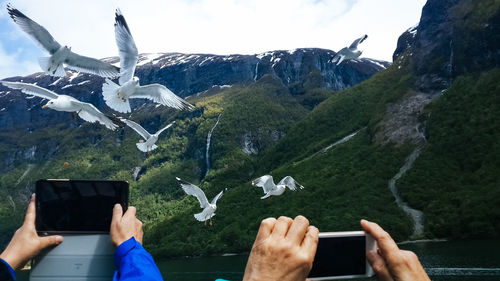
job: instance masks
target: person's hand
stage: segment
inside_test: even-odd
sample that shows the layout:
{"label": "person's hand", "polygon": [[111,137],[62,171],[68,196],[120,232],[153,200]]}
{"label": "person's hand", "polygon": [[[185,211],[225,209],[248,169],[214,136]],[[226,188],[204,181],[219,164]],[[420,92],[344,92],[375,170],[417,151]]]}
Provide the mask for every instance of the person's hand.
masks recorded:
{"label": "person's hand", "polygon": [[293,220],[287,217],[273,218],[269,218],[262,221],[255,241],[247,263],[243,280],[248,281],[265,280],[270,281],[275,280],[286,281],[305,280],[311,269],[315,255],[318,241],[319,230],[313,226],[309,226],[309,222],[304,216],[298,216]]}
{"label": "person's hand", "polygon": [[123,210],[120,204],[115,204],[113,211],[113,215],[111,224],[110,231],[111,240],[114,245],[118,247],[118,246],[132,237],[135,237],[135,240],[142,244],[143,234],[142,226],[142,222],[136,218],[136,208],[131,206],[128,208],[124,215]]}
{"label": "person's hand", "polygon": [[6,248],[0,256],[4,260],[15,270],[21,269],[27,262],[45,248],[58,245],[63,242],[63,237],[58,235],[43,237],[39,237],[35,228],[36,211],[35,202],[35,194],[33,194],[27,210],[23,225],[17,230]]}
{"label": "person's hand", "polygon": [[377,276],[377,279],[381,281],[430,281],[417,256],[411,251],[400,250],[390,235],[377,224],[362,219],[361,225],[366,232],[372,235],[377,242],[378,246],[378,253],[371,251],[367,253],[367,258]]}

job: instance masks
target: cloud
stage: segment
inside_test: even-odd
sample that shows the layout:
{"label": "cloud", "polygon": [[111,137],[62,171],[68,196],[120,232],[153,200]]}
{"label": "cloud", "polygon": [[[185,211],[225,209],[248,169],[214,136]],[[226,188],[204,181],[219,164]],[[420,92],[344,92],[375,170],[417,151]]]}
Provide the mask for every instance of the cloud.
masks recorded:
{"label": "cloud", "polygon": [[23,75],[34,73],[40,71],[40,69],[36,61],[26,60],[19,56],[20,52],[16,54],[12,55],[7,53],[4,48],[0,43],[0,79],[14,76]]}
{"label": "cloud", "polygon": [[[81,54],[100,58],[117,55],[118,51],[114,39],[114,9],[119,6],[126,18],[136,42],[139,52],[172,52],[228,54],[251,54],[280,49],[292,49],[304,47],[317,47],[338,50],[363,34],[368,34],[369,38],[362,46],[365,50],[364,55],[380,59],[391,60],[398,36],[407,28],[418,22],[425,0],[227,0],[170,0],[166,1],[148,0],[139,1],[129,0],[114,0],[108,1],[94,0],[78,1],[56,0],[35,1],[29,0],[11,0],[11,4],[48,29],[61,44],[71,46],[72,50]],[[0,4],[0,19],[5,16],[5,4]],[[23,33],[20,29],[14,26],[16,32]]]}

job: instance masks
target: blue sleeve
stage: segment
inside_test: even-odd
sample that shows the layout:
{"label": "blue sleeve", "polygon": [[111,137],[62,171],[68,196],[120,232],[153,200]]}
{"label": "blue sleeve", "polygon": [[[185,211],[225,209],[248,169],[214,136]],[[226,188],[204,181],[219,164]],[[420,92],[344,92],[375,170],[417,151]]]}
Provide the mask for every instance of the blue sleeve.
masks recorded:
{"label": "blue sleeve", "polygon": [[161,274],[154,261],[151,255],[144,249],[140,243],[136,241],[134,237],[122,243],[116,250],[114,255],[115,263],[118,268],[113,277],[113,281],[133,281],[137,280],[146,281],[163,281]]}
{"label": "blue sleeve", "polygon": [[14,271],[10,265],[4,260],[0,258],[0,280],[5,281],[16,280],[15,272]]}

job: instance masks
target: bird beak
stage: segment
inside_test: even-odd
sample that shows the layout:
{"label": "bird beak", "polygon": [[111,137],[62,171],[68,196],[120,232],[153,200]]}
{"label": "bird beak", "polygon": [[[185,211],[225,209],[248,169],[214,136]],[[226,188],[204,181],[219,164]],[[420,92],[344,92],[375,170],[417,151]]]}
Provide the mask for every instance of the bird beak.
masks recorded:
{"label": "bird beak", "polygon": [[47,108],[49,106],[47,105],[43,105],[42,108],[43,109]]}

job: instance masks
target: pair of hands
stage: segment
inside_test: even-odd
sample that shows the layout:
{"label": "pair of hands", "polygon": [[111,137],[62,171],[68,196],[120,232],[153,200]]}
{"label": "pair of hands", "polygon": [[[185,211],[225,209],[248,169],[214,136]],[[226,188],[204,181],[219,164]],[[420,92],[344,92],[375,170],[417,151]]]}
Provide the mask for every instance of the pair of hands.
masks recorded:
{"label": "pair of hands", "polygon": [[[17,230],[5,250],[0,254],[0,258],[4,260],[15,270],[23,268],[25,264],[42,250],[49,247],[60,245],[63,241],[63,237],[58,235],[42,237],[38,236],[35,226],[36,215],[35,196],[33,193],[28,207],[23,225]],[[113,214],[110,232],[112,243],[117,246],[134,236],[138,242],[142,243],[143,232],[142,229],[142,224],[136,217],[136,209],[130,206],[124,214],[121,206],[117,203],[113,210]]]}
{"label": "pair of hands", "polygon": [[[319,233],[317,227],[309,226],[309,222],[304,216],[298,216],[293,220],[286,217],[281,217],[277,220],[273,218],[269,218],[262,221],[257,237],[249,257],[243,281],[272,280],[293,281],[306,279],[312,266],[317,246]],[[380,281],[430,281],[419,261],[417,256],[412,252],[400,250],[393,239],[378,224],[362,220],[361,225],[365,231],[373,236],[377,242],[379,248],[377,253],[369,251],[367,258]]]}

